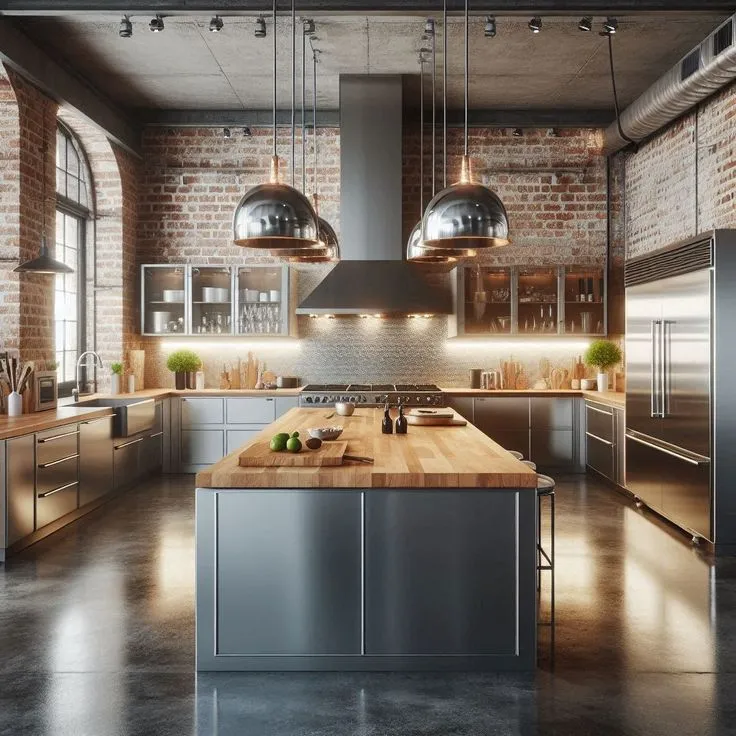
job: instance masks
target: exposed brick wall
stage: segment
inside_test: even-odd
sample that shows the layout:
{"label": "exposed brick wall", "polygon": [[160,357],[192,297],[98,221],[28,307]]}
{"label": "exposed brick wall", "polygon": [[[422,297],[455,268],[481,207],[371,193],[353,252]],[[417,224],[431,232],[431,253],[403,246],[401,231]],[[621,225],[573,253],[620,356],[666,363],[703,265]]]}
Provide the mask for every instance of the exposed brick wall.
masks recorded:
{"label": "exposed brick wall", "polygon": [[736,85],[731,85],[704,103],[697,109],[675,122],[633,154],[626,155],[625,166],[626,231],[627,257],[634,257],[710,229],[736,227]]}

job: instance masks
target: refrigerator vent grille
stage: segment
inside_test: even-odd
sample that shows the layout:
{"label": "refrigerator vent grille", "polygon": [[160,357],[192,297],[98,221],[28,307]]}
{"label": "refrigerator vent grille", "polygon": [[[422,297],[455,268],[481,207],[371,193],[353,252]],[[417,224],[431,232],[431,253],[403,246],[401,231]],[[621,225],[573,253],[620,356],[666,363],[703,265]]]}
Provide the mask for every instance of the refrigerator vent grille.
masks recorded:
{"label": "refrigerator vent grille", "polygon": [[625,269],[625,286],[632,286],[699,270],[713,266],[712,253],[712,240],[707,240],[656,253],[626,264]]}

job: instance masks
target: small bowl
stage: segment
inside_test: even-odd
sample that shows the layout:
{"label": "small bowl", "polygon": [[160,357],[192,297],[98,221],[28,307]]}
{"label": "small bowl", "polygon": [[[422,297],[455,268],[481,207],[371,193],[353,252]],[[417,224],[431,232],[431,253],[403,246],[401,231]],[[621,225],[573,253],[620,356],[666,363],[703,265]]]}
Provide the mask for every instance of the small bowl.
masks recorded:
{"label": "small bowl", "polygon": [[343,426],[336,426],[334,427],[310,428],[307,430],[310,436],[324,441],[328,441],[335,440],[343,433]]}
{"label": "small bowl", "polygon": [[355,410],[356,406],[354,403],[348,402],[337,402],[335,405],[335,410],[338,415],[345,416],[352,416]]}
{"label": "small bowl", "polygon": [[588,391],[597,390],[597,379],[581,379],[581,389]]}

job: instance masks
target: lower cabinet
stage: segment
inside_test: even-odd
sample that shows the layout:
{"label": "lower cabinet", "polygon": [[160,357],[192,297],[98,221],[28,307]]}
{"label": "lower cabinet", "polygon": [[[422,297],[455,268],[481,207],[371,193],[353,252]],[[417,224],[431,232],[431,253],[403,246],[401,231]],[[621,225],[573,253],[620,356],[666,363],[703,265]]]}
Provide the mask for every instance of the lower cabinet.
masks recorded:
{"label": "lower cabinet", "polygon": [[35,455],[34,451],[35,439],[33,434],[21,437],[9,439],[6,443],[6,547],[11,545],[34,531],[35,525]]}
{"label": "lower cabinet", "polygon": [[38,492],[36,503],[36,528],[39,529],[78,509],[78,496],[79,484],[78,480],[72,480],[50,491]]}
{"label": "lower cabinet", "polygon": [[229,454],[235,451],[254,438],[264,427],[254,427],[247,429],[228,429],[226,432],[226,454]]}
{"label": "lower cabinet", "polygon": [[474,399],[474,424],[484,433],[507,450],[514,450],[523,454],[525,458],[530,458],[530,405],[528,397],[483,397]]}
{"label": "lower cabinet", "polygon": [[624,486],[624,467],[625,445],[622,437],[625,427],[624,412],[620,409],[596,402],[585,400],[585,436],[586,466],[614,483]]}
{"label": "lower cabinet", "polygon": [[114,485],[115,491],[133,485],[142,476],[140,445],[145,441],[144,437],[137,438],[120,438],[115,440],[113,451],[113,465]]}
{"label": "lower cabinet", "polygon": [[113,490],[113,417],[104,417],[80,423],[80,434],[79,503],[80,507],[100,498]]}
{"label": "lower cabinet", "polygon": [[225,453],[224,437],[225,433],[223,429],[181,429],[181,462],[184,468],[192,466],[205,466],[213,464],[222,458]]}

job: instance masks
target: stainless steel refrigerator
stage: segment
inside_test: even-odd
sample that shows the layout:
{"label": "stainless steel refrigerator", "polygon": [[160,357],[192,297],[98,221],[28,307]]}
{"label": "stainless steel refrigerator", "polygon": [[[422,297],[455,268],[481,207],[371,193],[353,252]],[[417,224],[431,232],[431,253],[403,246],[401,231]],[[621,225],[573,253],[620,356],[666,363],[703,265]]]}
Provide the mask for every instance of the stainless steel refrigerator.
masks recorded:
{"label": "stainless steel refrigerator", "polygon": [[720,411],[734,412],[736,400],[736,366],[734,362],[736,335],[736,232],[722,229],[632,260],[626,264],[626,353],[627,375],[626,423],[626,487],[644,503],[691,534],[696,539],[704,538],[725,548],[736,543],[736,507],[731,486],[736,490],[736,476],[732,475],[736,445],[727,446],[733,438],[736,413],[716,421]]}

